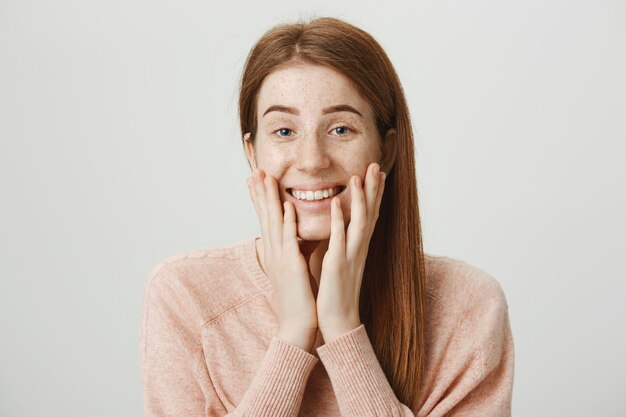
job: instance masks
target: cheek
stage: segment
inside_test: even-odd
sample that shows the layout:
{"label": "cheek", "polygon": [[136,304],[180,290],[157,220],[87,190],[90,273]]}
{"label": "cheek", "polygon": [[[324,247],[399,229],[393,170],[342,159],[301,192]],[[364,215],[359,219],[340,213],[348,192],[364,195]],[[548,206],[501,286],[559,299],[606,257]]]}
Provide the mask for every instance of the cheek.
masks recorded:
{"label": "cheek", "polygon": [[276,177],[287,167],[291,158],[285,150],[276,146],[266,145],[257,147],[257,166],[266,172],[266,174]]}
{"label": "cheek", "polygon": [[[276,147],[266,146],[258,146],[256,154],[256,159],[257,167],[265,172],[266,175],[275,178],[280,185],[282,178],[290,164],[290,158],[280,149],[276,149]],[[286,192],[279,184],[279,194],[281,202],[286,201],[287,197]]]}
{"label": "cheek", "polygon": [[343,149],[338,149],[339,152],[336,153],[337,157],[341,159],[341,164],[353,175],[359,175],[363,178],[370,163],[375,162],[381,162],[382,152],[376,139],[368,138],[358,143],[351,143]]}

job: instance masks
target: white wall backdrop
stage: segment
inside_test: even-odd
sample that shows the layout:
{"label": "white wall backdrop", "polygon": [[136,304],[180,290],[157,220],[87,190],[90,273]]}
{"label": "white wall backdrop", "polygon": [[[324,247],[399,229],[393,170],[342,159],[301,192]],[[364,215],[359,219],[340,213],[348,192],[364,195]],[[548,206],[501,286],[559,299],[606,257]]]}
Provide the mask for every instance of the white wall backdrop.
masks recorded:
{"label": "white wall backdrop", "polygon": [[248,172],[237,129],[237,84],[247,52],[259,36],[275,23],[325,15],[340,17],[366,29],[379,40],[395,64],[407,93],[417,136],[418,175],[426,252],[459,258],[484,269],[499,280],[507,294],[516,350],[513,410],[515,416],[626,416],[626,339],[626,167],[626,2],[622,0],[547,0],[370,2],[298,1],[244,2],[95,0],[33,1],[0,0],[0,416],[129,416],[143,413],[137,348],[143,286],[149,270],[164,257],[195,248],[233,243],[259,233],[245,183]]}

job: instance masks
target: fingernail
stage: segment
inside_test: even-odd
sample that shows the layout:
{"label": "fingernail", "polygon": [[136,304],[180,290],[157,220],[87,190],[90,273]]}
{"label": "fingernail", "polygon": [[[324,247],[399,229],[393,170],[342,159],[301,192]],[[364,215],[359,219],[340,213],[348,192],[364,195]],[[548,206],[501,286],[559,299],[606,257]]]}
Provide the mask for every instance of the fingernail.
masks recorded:
{"label": "fingernail", "polygon": [[359,176],[356,176],[355,181],[355,185],[357,188],[361,188],[361,180]]}
{"label": "fingernail", "polygon": [[376,174],[380,171],[380,167],[379,164],[375,163],[373,168],[372,170],[374,174]]}

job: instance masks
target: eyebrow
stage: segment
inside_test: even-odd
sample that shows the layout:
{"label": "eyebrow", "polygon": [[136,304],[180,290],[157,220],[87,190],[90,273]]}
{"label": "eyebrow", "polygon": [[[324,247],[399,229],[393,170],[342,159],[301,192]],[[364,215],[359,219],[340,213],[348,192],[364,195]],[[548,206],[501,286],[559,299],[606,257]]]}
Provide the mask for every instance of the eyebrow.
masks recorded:
{"label": "eyebrow", "polygon": [[[327,114],[337,112],[351,112],[358,115],[358,116],[363,117],[361,113],[358,110],[351,106],[346,104],[339,104],[322,109],[322,114]],[[289,107],[281,105],[272,105],[264,112],[263,116],[273,111],[283,112],[296,115],[300,114],[298,110],[293,107]]]}

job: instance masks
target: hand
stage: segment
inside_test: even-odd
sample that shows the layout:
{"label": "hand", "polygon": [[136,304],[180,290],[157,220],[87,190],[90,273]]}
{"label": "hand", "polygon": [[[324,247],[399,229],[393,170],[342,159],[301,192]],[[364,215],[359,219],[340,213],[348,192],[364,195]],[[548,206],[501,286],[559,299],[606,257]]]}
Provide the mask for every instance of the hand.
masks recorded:
{"label": "hand", "polygon": [[384,189],[385,173],[381,172],[378,164],[373,163],[368,166],[365,177],[365,185],[361,187],[361,179],[357,176],[352,177],[349,184],[351,195],[351,218],[346,232],[339,198],[333,198],[331,205],[331,231],[328,249],[323,260],[319,288],[316,301],[318,325],[326,343],[356,328],[361,324],[359,310],[359,295],[370,241],[378,217]]}
{"label": "hand", "polygon": [[311,289],[308,265],[300,249],[297,237],[296,215],[295,208],[291,202],[286,202],[281,206],[277,183],[273,177],[267,176],[262,170],[256,169],[248,180],[249,190],[260,222],[264,252],[263,257],[265,272],[268,276],[277,299],[279,328],[278,337],[311,352],[317,333],[317,323],[315,299]]}

